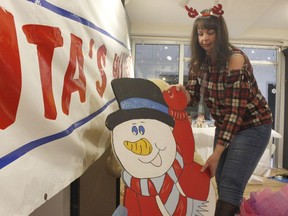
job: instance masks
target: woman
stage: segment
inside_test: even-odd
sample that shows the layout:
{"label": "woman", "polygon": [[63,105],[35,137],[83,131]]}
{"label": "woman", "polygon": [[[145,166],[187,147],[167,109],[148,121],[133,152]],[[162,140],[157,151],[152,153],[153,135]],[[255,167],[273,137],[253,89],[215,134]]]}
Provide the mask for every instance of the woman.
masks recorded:
{"label": "woman", "polygon": [[192,55],[188,82],[187,86],[177,85],[178,90],[185,91],[189,105],[195,105],[200,101],[200,97],[203,96],[205,102],[209,109],[211,115],[215,121],[216,130],[215,128],[214,152],[207,160],[203,166],[202,171],[210,168],[212,178],[215,174],[218,192],[218,199],[216,205],[215,215],[221,215],[225,216],[234,215],[238,212],[246,185],[249,179],[257,165],[269,141],[272,127],[272,114],[265,99],[258,88],[249,59],[243,52],[230,44],[226,24],[221,13],[214,13],[212,9],[205,9],[195,20],[192,33],[191,44]]}

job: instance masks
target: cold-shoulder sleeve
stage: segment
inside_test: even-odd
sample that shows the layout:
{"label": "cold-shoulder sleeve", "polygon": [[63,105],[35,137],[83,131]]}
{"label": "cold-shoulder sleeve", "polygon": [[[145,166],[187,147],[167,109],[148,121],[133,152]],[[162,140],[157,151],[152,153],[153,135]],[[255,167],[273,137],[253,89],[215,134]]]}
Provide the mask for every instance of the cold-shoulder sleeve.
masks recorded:
{"label": "cold-shoulder sleeve", "polygon": [[223,122],[221,126],[220,131],[218,138],[218,142],[216,143],[223,145],[227,147],[232,139],[236,133],[240,128],[243,122],[243,117],[247,109],[248,103],[250,96],[250,91],[251,87],[249,67],[245,64],[241,69],[228,71],[225,81],[225,114]]}

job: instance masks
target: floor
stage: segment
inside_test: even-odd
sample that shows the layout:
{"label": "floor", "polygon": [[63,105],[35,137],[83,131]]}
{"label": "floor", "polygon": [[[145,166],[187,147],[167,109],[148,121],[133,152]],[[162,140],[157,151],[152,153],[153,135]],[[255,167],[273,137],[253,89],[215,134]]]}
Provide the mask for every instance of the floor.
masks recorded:
{"label": "floor", "polygon": [[[244,192],[244,197],[248,199],[250,197],[250,193],[252,192],[261,191],[265,188],[269,188],[273,191],[277,191],[279,190],[284,186],[288,184],[286,183],[281,182],[274,180],[273,180],[266,178],[262,178],[264,179],[264,183],[262,184],[248,184]],[[282,169],[273,168],[271,171],[271,172],[270,176],[274,176],[277,174],[284,174],[282,173],[288,174],[288,170]]]}

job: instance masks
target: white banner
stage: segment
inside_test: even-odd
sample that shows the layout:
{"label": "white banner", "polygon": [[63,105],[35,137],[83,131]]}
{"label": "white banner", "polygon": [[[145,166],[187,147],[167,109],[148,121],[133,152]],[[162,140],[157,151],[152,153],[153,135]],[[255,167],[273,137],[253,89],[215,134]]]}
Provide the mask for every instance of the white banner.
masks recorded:
{"label": "white banner", "polygon": [[132,70],[131,52],[125,12],[121,1],[101,0],[47,0],[0,0],[0,149],[0,215],[10,216],[27,215],[64,188],[81,175],[94,161],[98,159],[110,144],[110,133],[105,126],[106,116],[118,108],[110,84],[112,79],[131,76]]}

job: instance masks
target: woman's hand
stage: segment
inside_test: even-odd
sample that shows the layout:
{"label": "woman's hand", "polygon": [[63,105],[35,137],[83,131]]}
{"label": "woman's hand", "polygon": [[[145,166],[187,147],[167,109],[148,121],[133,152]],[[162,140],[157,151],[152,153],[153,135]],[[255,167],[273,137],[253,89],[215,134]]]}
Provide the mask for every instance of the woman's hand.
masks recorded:
{"label": "woman's hand", "polygon": [[208,167],[209,169],[211,174],[211,178],[215,176],[216,171],[218,164],[219,161],[222,153],[225,149],[225,147],[221,145],[217,144],[215,149],[213,153],[207,160],[203,166],[201,170],[201,172],[204,172]]}
{"label": "woman's hand", "polygon": [[209,169],[211,174],[211,178],[215,176],[216,171],[220,157],[218,154],[213,153],[207,160],[203,166],[201,170],[201,172],[204,172],[208,167]]}

